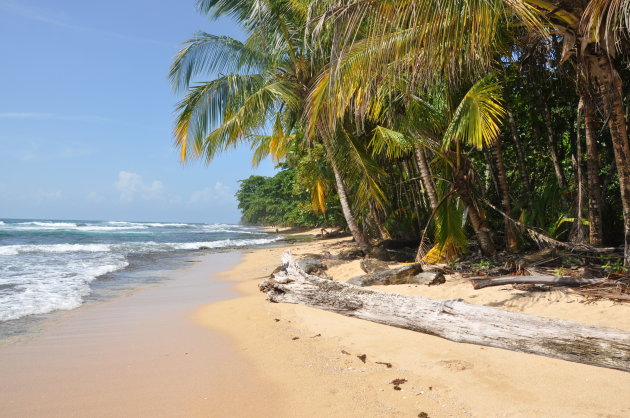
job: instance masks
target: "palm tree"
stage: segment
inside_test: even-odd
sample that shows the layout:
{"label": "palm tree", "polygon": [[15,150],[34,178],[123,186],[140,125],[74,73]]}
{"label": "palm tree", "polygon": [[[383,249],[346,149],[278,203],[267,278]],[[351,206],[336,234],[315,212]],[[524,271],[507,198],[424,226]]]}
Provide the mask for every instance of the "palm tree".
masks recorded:
{"label": "palm tree", "polygon": [[[500,122],[505,113],[502,106],[501,87],[490,77],[485,77],[461,93],[438,88],[434,94],[423,99],[419,97],[406,97],[399,92],[399,102],[407,102],[406,113],[401,113],[401,107],[375,100],[368,112],[381,123],[389,123],[389,127],[380,125],[375,128],[372,143],[375,152],[385,152],[394,157],[407,153],[416,155],[423,184],[427,191],[430,208],[436,216],[436,242],[439,252],[447,247],[452,254],[462,251],[466,244],[461,225],[461,212],[456,223],[458,202],[450,197],[455,194],[464,205],[469,219],[484,253],[491,256],[496,251],[480,204],[475,192],[475,177],[467,148],[478,149],[487,146],[497,147]],[[425,152],[431,152],[439,158],[434,167],[441,175],[440,183],[448,183],[448,187],[438,193],[430,165],[426,160]],[[420,259],[425,249],[419,248]]]}
{"label": "palm tree", "polygon": [[[184,48],[177,54],[171,68],[170,77],[176,90],[188,89],[188,92],[178,105],[175,127],[175,139],[182,161],[202,157],[209,163],[215,155],[241,143],[248,143],[255,149],[253,162],[258,162],[268,154],[278,160],[286,156],[291,147],[308,145],[300,131],[305,98],[322,60],[304,45],[304,29],[308,10],[306,1],[249,1],[199,0],[200,10],[214,16],[229,15],[235,17],[250,34],[245,43],[228,37],[199,32],[184,44]],[[367,249],[370,245],[353,214],[339,161],[361,160],[352,147],[338,147],[336,142],[346,140],[343,135],[337,133],[310,140],[324,144],[334,174],[337,191],[349,229],[359,246]],[[379,191],[369,172],[363,172],[367,186],[363,194],[379,197]],[[204,77],[212,73],[224,74],[211,81],[194,82],[196,77]],[[321,183],[315,182],[312,188],[320,188],[313,196],[323,203]],[[340,149],[345,149],[349,154],[341,155]],[[270,123],[272,133],[266,135]]]}
{"label": "palm tree", "polygon": [[[569,2],[554,0],[492,0],[481,2],[466,0],[406,0],[371,2],[359,0],[328,1],[328,12],[320,18],[331,20],[336,28],[336,53],[329,79],[334,108],[328,114],[333,115],[345,112],[352,103],[358,103],[354,110],[362,117],[366,108],[360,104],[369,102],[371,96],[379,93],[379,85],[387,74],[395,73],[405,80],[407,89],[411,92],[431,85],[437,79],[456,84],[488,70],[501,55],[509,56],[509,45],[515,41],[509,36],[515,28],[526,27],[531,35],[547,39],[552,33],[561,36],[563,56],[561,60],[567,60],[574,51],[578,71],[600,98],[607,117],[620,184],[624,223],[625,265],[630,264],[630,151],[623,101],[622,82],[613,57],[628,53],[628,37],[630,33],[630,0],[585,0]],[[561,170],[556,170],[559,182],[563,184]],[[554,145],[554,137],[549,135],[550,145]]]}

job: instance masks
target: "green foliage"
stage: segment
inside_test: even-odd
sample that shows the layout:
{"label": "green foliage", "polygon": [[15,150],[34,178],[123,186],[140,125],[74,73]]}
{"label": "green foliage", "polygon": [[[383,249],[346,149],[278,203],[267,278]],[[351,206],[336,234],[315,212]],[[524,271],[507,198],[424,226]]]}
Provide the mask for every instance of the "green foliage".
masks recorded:
{"label": "green foliage", "polygon": [[488,269],[492,267],[492,263],[488,260],[482,260],[473,266],[478,270],[483,270]]}
{"label": "green foliage", "polygon": [[[598,192],[582,182],[581,211],[577,211],[580,164],[583,177],[588,177],[584,117],[578,118],[580,61],[566,53],[576,50],[570,38],[558,35],[601,26],[596,36],[627,34],[629,13],[602,8],[607,2],[591,2],[588,13],[573,16],[577,9],[567,1],[552,10],[546,2],[453,0],[443,3],[426,0],[357,2],[353,0],[198,0],[199,9],[213,18],[232,17],[246,33],[244,42],[199,31],[184,45],[171,67],[170,78],[176,92],[187,91],[176,110],[175,141],[182,159],[211,158],[243,142],[251,146],[254,165],[268,157],[285,169],[272,178],[253,176],[243,181],[237,195],[245,223],[320,226],[344,225],[336,190],[345,189],[351,216],[368,238],[416,239],[427,230],[435,249],[461,254],[467,250],[469,237],[487,230],[488,240],[500,249],[509,230],[503,217],[492,206],[558,239],[580,239],[575,232],[578,221],[588,229],[590,215],[588,198]],[[620,188],[605,102],[594,96],[595,139],[599,150],[597,179],[601,182],[604,246],[623,243],[623,221]],[[630,93],[630,70],[616,62],[623,82],[626,115]],[[624,48],[615,59],[626,64],[628,53]]]}
{"label": "green foliage", "polygon": [[310,227],[339,226],[341,221],[338,211],[333,210],[328,211],[326,215],[316,214],[313,210],[309,191],[299,186],[296,176],[297,172],[288,168],[279,172],[274,177],[252,176],[240,181],[240,187],[236,194],[238,206],[242,213],[242,222],[248,224],[281,226],[305,226]]}
{"label": "green foliage", "polygon": [[624,266],[623,259],[619,258],[609,258],[606,263],[601,266],[608,274],[615,274],[613,273],[622,274],[627,274],[630,270]]}

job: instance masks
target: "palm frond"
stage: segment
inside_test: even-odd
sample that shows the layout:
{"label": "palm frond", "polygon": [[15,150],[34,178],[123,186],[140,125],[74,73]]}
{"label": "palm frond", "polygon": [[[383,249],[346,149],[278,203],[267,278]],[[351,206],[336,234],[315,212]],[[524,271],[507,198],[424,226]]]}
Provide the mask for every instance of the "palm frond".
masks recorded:
{"label": "palm frond", "polygon": [[387,157],[391,159],[398,158],[407,155],[413,151],[413,141],[402,133],[378,125],[373,131],[373,135],[369,145],[372,149],[372,154],[375,155],[380,154],[384,152]]}
{"label": "palm frond", "polygon": [[260,72],[272,61],[271,56],[230,37],[213,35],[200,31],[182,45],[185,45],[176,55],[170,69],[169,75],[173,88],[178,91],[189,87],[193,76],[206,76],[210,73],[226,74],[249,73],[253,71]]}
{"label": "palm frond", "polygon": [[496,140],[500,132],[500,125],[505,112],[501,95],[501,86],[488,76],[475,83],[468,91],[454,112],[450,123],[444,137],[444,147],[448,147],[451,142],[456,141],[462,142],[480,149]]}

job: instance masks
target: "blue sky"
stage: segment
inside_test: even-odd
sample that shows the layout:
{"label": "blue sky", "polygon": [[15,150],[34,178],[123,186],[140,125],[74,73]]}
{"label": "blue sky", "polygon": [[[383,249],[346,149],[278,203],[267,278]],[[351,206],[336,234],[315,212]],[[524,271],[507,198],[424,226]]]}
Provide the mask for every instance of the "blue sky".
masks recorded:
{"label": "blue sky", "polygon": [[173,108],[179,97],[171,91],[166,75],[180,44],[198,30],[241,38],[240,30],[230,20],[211,21],[197,12],[194,0],[111,0],[107,2],[89,2],[77,0],[0,0],[0,56],[4,57],[0,70],[0,218],[30,218],[214,222],[237,222],[240,216],[233,196],[238,187],[238,181],[252,174],[272,175],[275,169],[268,161],[255,170],[251,167],[251,152],[246,146],[224,154],[207,166],[197,162],[182,167],[172,143]]}

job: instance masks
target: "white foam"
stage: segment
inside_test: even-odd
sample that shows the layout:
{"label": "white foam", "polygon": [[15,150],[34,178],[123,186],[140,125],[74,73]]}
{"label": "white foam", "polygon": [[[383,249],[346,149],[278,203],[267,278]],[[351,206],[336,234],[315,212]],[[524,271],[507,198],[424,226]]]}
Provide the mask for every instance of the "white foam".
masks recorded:
{"label": "white foam", "polygon": [[6,256],[13,255],[17,255],[18,253],[16,246],[0,246],[0,256],[3,255],[8,255]]}
{"label": "white foam", "polygon": [[142,229],[147,229],[147,227],[142,225],[138,226],[77,226],[75,229],[79,231],[91,232],[112,231],[124,231]]}
{"label": "white foam", "polygon": [[108,221],[107,223],[111,225],[123,225],[134,226],[143,228],[150,227],[185,227],[194,226],[196,225],[184,223],[168,223],[146,222],[137,222],[115,221]]}
{"label": "white foam", "polygon": [[114,257],[104,260],[98,257],[87,260],[72,260],[65,265],[63,269],[59,269],[60,265],[47,265],[43,263],[37,266],[25,266],[19,277],[0,278],[0,284],[10,284],[14,285],[14,291],[10,293],[0,294],[0,321],[7,321],[29,315],[46,313],[58,310],[67,310],[74,309],[82,305],[84,299],[90,292],[89,283],[100,276],[123,268],[129,265],[123,257]]}
{"label": "white foam", "polygon": [[33,221],[31,222],[25,222],[17,223],[17,225],[30,225],[48,227],[74,227],[78,226],[74,223],[60,222],[45,222]]}
{"label": "white foam", "polygon": [[61,244],[39,245],[29,245],[25,244],[23,245],[16,245],[0,246],[0,255],[14,255],[26,253],[57,253],[80,252],[105,252],[110,251],[111,246],[107,244]]}
{"label": "white foam", "polygon": [[173,243],[163,244],[170,246],[175,249],[190,249],[213,248],[240,247],[254,245],[261,245],[271,243],[280,239],[280,237],[273,237],[275,238],[245,239],[230,239],[214,241],[204,242]]}
{"label": "white foam", "polygon": [[98,232],[111,232],[144,229],[149,227],[141,225],[135,226],[110,226],[88,225],[80,225],[61,223],[50,224],[42,223],[34,224],[36,223],[20,223],[13,226],[12,230],[31,231],[44,230],[48,231],[52,230],[67,231]]}
{"label": "white foam", "polygon": [[142,225],[146,225],[152,227],[184,227],[195,226],[191,224],[179,223],[145,223]]}

